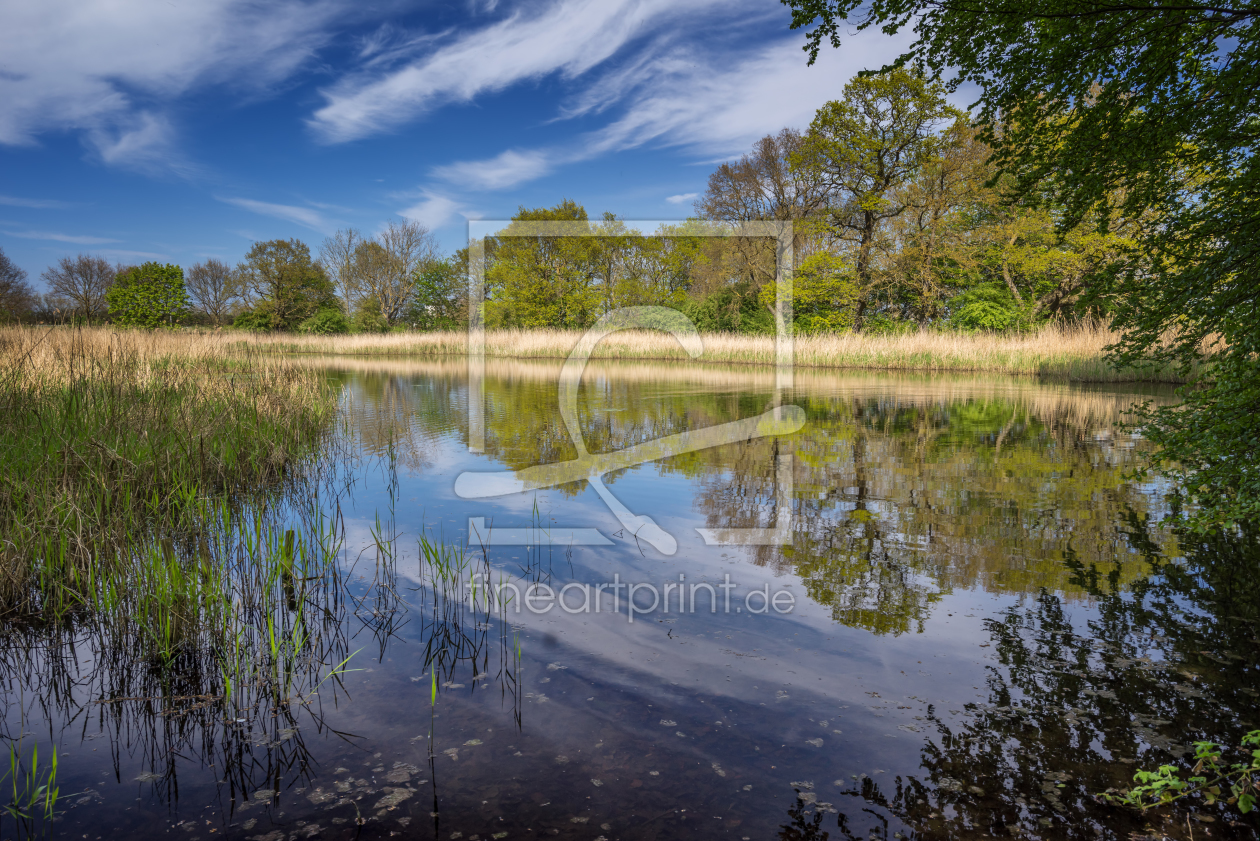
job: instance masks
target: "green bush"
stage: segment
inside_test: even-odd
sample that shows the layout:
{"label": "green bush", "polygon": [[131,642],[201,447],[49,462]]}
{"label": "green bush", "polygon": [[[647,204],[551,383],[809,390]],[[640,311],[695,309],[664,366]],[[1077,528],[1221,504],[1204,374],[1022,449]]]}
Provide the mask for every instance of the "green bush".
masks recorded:
{"label": "green bush", "polygon": [[177,325],[188,309],[190,303],[184,283],[182,270],[178,265],[148,262],[119,273],[106,295],[111,317],[115,324],[125,327],[153,328]]}
{"label": "green bush", "polygon": [[758,335],[774,335],[774,314],[760,305],[756,291],[748,288],[745,283],[716,291],[698,300],[687,300],[680,309],[690,318],[701,332],[722,332]]}
{"label": "green bush", "polygon": [[390,324],[381,313],[379,304],[374,297],[370,296],[360,302],[356,310],[352,323],[352,330],[356,333],[385,333],[390,332]]}
{"label": "green bush", "polygon": [[1005,287],[994,283],[986,283],[974,287],[954,297],[949,303],[953,312],[950,323],[955,327],[967,330],[1003,331],[1018,326],[1021,314],[1018,304]]}
{"label": "green bush", "polygon": [[350,322],[340,310],[324,308],[320,310],[299,324],[298,331],[305,334],[322,335],[335,335],[348,334],[351,329]]}
{"label": "green bush", "polygon": [[269,331],[271,328],[271,319],[269,313],[259,312],[254,310],[250,310],[241,313],[235,317],[232,323],[233,327],[253,331]]}

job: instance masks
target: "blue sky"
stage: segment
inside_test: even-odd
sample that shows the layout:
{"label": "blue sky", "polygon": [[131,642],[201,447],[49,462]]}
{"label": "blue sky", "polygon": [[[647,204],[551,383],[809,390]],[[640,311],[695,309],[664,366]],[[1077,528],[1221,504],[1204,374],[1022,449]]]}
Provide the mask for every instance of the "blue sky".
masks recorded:
{"label": "blue sky", "polygon": [[371,234],[391,219],[410,217],[433,228],[448,251],[463,244],[467,218],[507,218],[520,206],[552,205],[567,197],[581,202],[593,216],[608,209],[628,219],[684,218],[716,162],[737,157],[757,138],[789,125],[800,127],[859,70],[889,61],[906,41],[865,33],[807,67],[800,33],[788,30],[789,12],[775,0],[468,0],[369,3],[333,0],[0,0],[0,245],[34,280],[60,256],[86,252],[129,263],[155,258],[188,266],[209,256],[236,263],[255,239],[299,237],[315,251],[326,235],[349,225]]}

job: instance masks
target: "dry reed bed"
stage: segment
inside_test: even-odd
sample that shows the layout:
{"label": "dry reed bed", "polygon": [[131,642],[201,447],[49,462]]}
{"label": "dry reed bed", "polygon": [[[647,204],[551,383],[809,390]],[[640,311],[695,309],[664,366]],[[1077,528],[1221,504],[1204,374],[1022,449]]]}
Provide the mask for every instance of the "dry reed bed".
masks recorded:
{"label": "dry reed bed", "polygon": [[[838,368],[898,371],[960,372],[1053,377],[1088,382],[1183,381],[1171,368],[1118,369],[1106,362],[1106,347],[1119,339],[1119,334],[1101,325],[1049,325],[1027,335],[970,334],[927,330],[893,337],[854,334],[796,337],[795,364],[803,368]],[[341,336],[311,336],[264,334],[227,334],[233,346],[244,351],[335,355],[462,356],[468,353],[468,336],[460,331]],[[485,333],[485,354],[490,358],[539,359],[567,357],[583,333],[563,330],[504,330]],[[596,348],[591,358],[648,361],[692,361],[672,337],[659,332],[629,331],[606,337]],[[709,333],[703,337],[704,349],[700,362],[765,366],[774,365],[775,350],[773,337]]]}

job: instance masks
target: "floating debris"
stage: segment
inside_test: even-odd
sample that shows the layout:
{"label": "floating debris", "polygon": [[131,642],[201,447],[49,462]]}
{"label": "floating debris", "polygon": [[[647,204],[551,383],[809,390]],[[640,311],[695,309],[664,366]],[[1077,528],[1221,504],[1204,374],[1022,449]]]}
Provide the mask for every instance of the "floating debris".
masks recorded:
{"label": "floating debris", "polygon": [[392,788],[388,787],[384,789],[387,795],[377,802],[374,808],[379,809],[390,809],[395,807],[400,803],[412,797],[415,792],[408,788]]}
{"label": "floating debris", "polygon": [[597,787],[603,786],[603,781],[599,779],[591,779],[591,783]]}
{"label": "floating debris", "polygon": [[715,762],[711,766],[712,768],[719,776],[724,777],[726,776],[726,772],[721,768],[720,764]]}
{"label": "floating debris", "polygon": [[823,739],[819,738],[812,739],[806,740],[806,743],[811,745],[815,747],[822,747],[824,743]]}
{"label": "floating debris", "polygon": [[661,719],[660,724],[667,727],[677,727],[677,722],[669,719]]}
{"label": "floating debris", "polygon": [[450,748],[443,751],[443,754],[448,756],[454,761],[458,760],[459,748]]}
{"label": "floating debris", "polygon": [[464,744],[466,746],[477,746],[483,744],[482,740],[475,738],[467,740]]}

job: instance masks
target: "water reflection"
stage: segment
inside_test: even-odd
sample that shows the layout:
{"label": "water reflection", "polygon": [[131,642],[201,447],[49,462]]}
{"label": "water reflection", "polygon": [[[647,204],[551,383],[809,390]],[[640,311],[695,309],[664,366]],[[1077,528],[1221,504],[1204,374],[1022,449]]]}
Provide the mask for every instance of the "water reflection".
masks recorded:
{"label": "water reflection", "polygon": [[[1175,809],[1144,818],[1095,801],[1092,795],[1184,753],[1195,738],[1229,742],[1257,723],[1260,598],[1256,534],[1193,538],[1164,527],[1162,487],[1125,478],[1142,443],[1116,426],[1133,392],[1009,380],[869,377],[799,370],[792,400],[807,418],[802,430],[692,452],[609,473],[604,481],[679,538],[672,558],[613,535],[620,526],[581,479],[540,494],[470,502],[453,493],[458,474],[560,463],[578,455],[558,415],[557,362],[487,363],[486,455],[468,454],[465,362],[315,360],[342,389],[335,476],[321,504],[339,530],[336,573],[318,604],[329,664],[358,652],[335,681],[318,672],[296,692],[249,695],[226,716],[222,680],[195,662],[157,672],[87,632],[8,627],[0,663],[9,736],[48,734],[66,750],[66,835],[251,839],[450,838],[953,838],[974,836],[1127,839],[1134,833],[1182,838],[1255,838],[1255,818]],[[773,372],[591,363],[579,392],[578,417],[588,451],[601,454],[762,414],[773,399]],[[789,617],[661,613],[629,625],[621,615],[500,613],[472,606],[452,587],[473,573],[553,584],[676,578],[796,587],[801,608]],[[492,518],[505,527],[591,524],[611,537],[608,548],[468,545],[468,517]],[[786,546],[706,547],[696,528],[768,528],[778,516],[777,456],[792,455],[792,541]],[[292,615],[307,597],[294,582],[271,602],[276,620]]]}
{"label": "water reflection", "polygon": [[[843,814],[875,816],[897,822],[921,838],[955,837],[960,828],[995,836],[1052,830],[1055,837],[1084,838],[1151,830],[1174,837],[1191,837],[1194,831],[1183,812],[1165,809],[1145,817],[1100,803],[1094,795],[1111,787],[1128,787],[1135,768],[1151,768],[1185,758],[1195,740],[1213,740],[1233,746],[1246,731],[1260,727],[1257,622],[1260,618],[1260,541],[1253,531],[1195,539],[1181,535],[1184,557],[1167,561],[1145,537],[1146,525],[1131,517],[1130,532],[1149,574],[1119,590],[1120,567],[1068,560],[1074,583],[1094,599],[1098,609],[1084,624],[1070,620],[1061,597],[1045,591],[985,621],[996,661],[988,669],[985,700],[968,704],[954,722],[941,710],[930,710],[922,726],[930,735],[921,753],[921,772],[897,780],[888,790],[867,777],[842,788],[839,794],[860,804],[841,806]],[[1258,822],[1225,806],[1200,808],[1193,821],[1201,835],[1250,836]]]}

